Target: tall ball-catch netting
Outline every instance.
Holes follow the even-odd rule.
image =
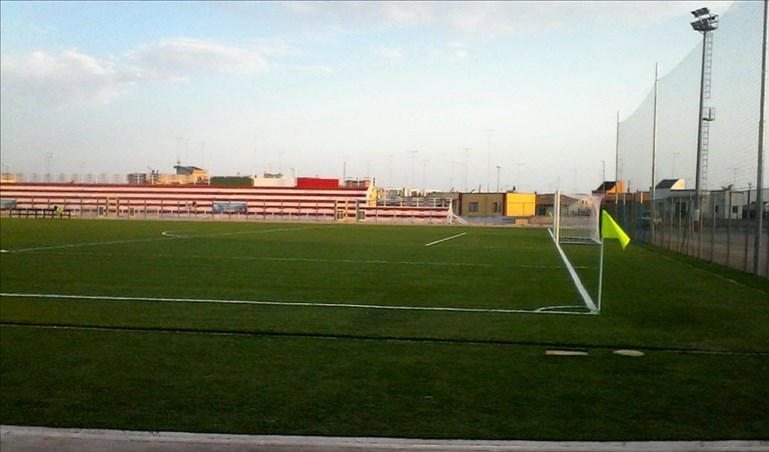
[[[710,34],[712,39],[705,50],[706,70],[711,74],[704,93],[703,152],[701,166],[701,184],[703,190],[716,190],[730,186],[736,189],[746,189],[750,185],[756,186],[759,117],[764,5],[762,1],[737,1],[719,17],[718,28]],[[628,191],[649,191],[652,185],[656,186],[664,179],[682,180],[685,189],[694,189],[697,157],[699,99],[704,43],[701,39],[699,44],[676,66],[659,79],[657,93],[656,142],[654,146],[655,98],[654,87],[650,86],[648,95],[635,111],[619,124],[618,137],[618,180],[623,180]],[[653,164],[656,168],[652,181]]]
[[[649,193],[627,206],[612,194],[619,222],[640,240],[739,269],[769,276],[769,265],[761,265],[769,260],[769,231],[766,227],[768,188],[765,127],[767,114],[765,90],[762,86],[767,76],[761,65],[766,61],[766,36],[767,4],[763,1],[735,1],[723,14],[713,15],[706,11],[708,27],[693,27],[700,36],[698,45],[678,64],[649,87],[649,94],[632,114],[617,125],[617,181],[623,181],[628,192]]]

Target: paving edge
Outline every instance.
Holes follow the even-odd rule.
[[[6,445],[11,445],[14,439],[37,439],[49,441],[64,440],[96,441],[120,443],[156,443],[186,445],[218,445],[238,447],[302,447],[345,450],[414,450],[511,451],[536,450],[577,452],[582,451],[715,451],[769,451],[769,440],[682,441],[622,441],[599,442],[556,441],[529,441],[517,440],[505,441],[483,440],[443,440],[396,438],[257,435],[171,432],[130,431],[97,429],[58,428],[0,425],[0,441]]]

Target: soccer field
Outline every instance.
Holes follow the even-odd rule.
[[[592,314],[546,229],[236,222],[0,220],[0,320],[2,331],[0,417],[3,424],[218,432],[421,437],[438,438],[639,440],[648,439],[767,439],[769,349],[769,284],[766,280],[631,245],[625,252],[607,242],[602,311]],[[583,245],[565,249],[580,282],[596,296],[600,247]],[[587,356],[551,357],[551,350],[581,351]],[[628,348],[645,354],[633,359],[612,352]]]
[[[547,230],[514,231],[496,228],[413,227],[318,224],[101,222],[85,228],[82,222],[32,223],[38,230],[22,228],[7,240],[4,296],[28,297],[36,299],[86,301],[91,305],[111,301],[176,304],[190,311],[192,303],[252,305],[257,313],[259,306],[280,306],[287,312],[297,307],[315,307],[317,317],[335,317],[341,309],[379,309],[408,311],[522,312],[584,312],[588,311]],[[592,246],[592,260],[577,267],[587,276],[598,272],[598,248]]]

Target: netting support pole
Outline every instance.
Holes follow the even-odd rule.
[[[759,276],[761,259],[761,250],[763,227],[763,196],[762,192],[764,187],[763,178],[763,164],[764,136],[766,124],[765,119],[766,62],[767,58],[767,16],[769,8],[768,4],[768,0],[764,0],[763,21],[762,59],[761,72],[760,107],[757,159],[758,160],[757,169],[756,228],[755,236],[753,273]]]
[[[658,133],[657,135],[658,107],[658,92],[659,90],[658,63],[655,63],[654,82],[654,103],[653,112],[654,110],[652,133],[652,151],[651,174],[651,180],[650,193],[651,195],[649,211],[650,219],[650,239],[652,244],[655,244],[655,233],[654,220],[656,217],[655,203],[656,197],[656,165],[657,143]]]
[[[619,186],[620,177],[619,174],[619,153],[620,149],[619,145],[620,135],[620,131],[619,110],[617,111],[616,126],[615,149],[615,168],[614,175],[615,173],[614,181],[615,179],[614,200],[614,217],[618,219],[618,208]]]

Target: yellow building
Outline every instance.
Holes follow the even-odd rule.
[[[505,193],[505,211],[504,215],[510,217],[530,217],[535,215],[536,195],[532,193]]]

